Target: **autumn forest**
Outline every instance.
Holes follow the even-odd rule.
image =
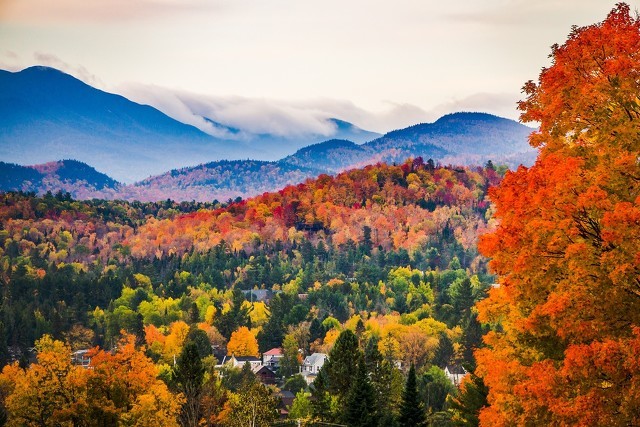
[[[0,424],[10,426],[495,426],[631,426],[640,422],[640,19],[621,3],[600,23],[574,28],[564,44],[552,46],[551,65],[523,87],[524,98],[519,104],[522,121],[537,127],[528,140],[539,151],[535,165],[512,170],[490,161],[476,166],[445,165],[418,156],[393,164],[380,163],[316,178],[251,198],[208,202],[76,200],[63,191],[46,193],[0,192]]]

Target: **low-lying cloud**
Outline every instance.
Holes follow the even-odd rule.
[[[329,138],[337,132],[336,126],[328,119],[335,118],[352,123],[363,129],[382,133],[426,121],[433,116],[416,105],[387,102],[384,110],[372,112],[364,109],[349,101],[330,99],[314,99],[303,101],[293,101],[259,98],[248,98],[236,96],[206,96],[154,86],[135,84],[130,84],[116,88],[117,92],[139,103],[151,105],[175,119],[192,125],[214,136],[230,139],[249,139],[251,135],[266,134],[287,138],[295,138],[312,135],[317,135]]]

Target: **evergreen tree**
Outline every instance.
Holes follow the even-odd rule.
[[[329,391],[337,396],[339,402],[343,403],[350,388],[353,383],[354,377],[357,372],[357,364],[360,354],[357,337],[352,331],[348,329],[340,333],[329,355],[328,361],[325,364],[324,368],[326,369],[328,380]]]
[[[473,373],[470,373],[468,378],[465,378],[461,386],[457,397],[449,399],[449,411],[452,416],[452,425],[462,427],[471,427],[479,425],[479,414],[482,408],[488,406],[487,397],[488,393],[488,389],[481,378]]]
[[[327,380],[327,370],[323,367],[318,374],[311,387],[311,391],[313,399],[312,402],[312,413],[314,419],[324,422],[330,422],[335,420],[332,412],[332,400],[329,391]]]
[[[454,349],[452,341],[449,337],[445,332],[441,332],[440,334],[438,346],[435,353],[433,364],[443,369],[449,364],[454,354]]]
[[[347,396],[344,420],[349,427],[374,427],[378,426],[378,419],[376,415],[375,398],[374,389],[369,379],[364,359],[361,355],[358,362],[357,372],[352,385]]]
[[[473,294],[473,290],[471,282],[469,278],[465,278],[456,288],[456,293],[452,296],[454,311],[458,319],[464,319],[470,315],[471,309],[475,302]]]
[[[465,365],[469,366],[471,371],[475,369],[475,363],[474,350],[480,347],[482,344],[483,329],[475,313],[472,313],[467,319],[463,326],[462,342],[463,348],[463,358]]]
[[[402,427],[416,427],[425,425],[425,414],[424,414],[418,393],[415,367],[411,364],[403,394],[399,420]]]
[[[201,416],[200,397],[205,370],[202,363],[196,343],[191,342],[187,342],[177,360],[174,369],[174,377],[179,391],[183,394],[185,398],[180,417],[182,426],[197,427]]]

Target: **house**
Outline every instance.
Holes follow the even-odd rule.
[[[295,399],[295,394],[290,391],[286,390],[282,390],[277,393],[278,398],[280,396],[280,402],[278,406],[279,411],[281,419],[287,419],[289,411]]]
[[[275,369],[279,368],[280,361],[283,357],[283,353],[281,348],[274,348],[262,354],[262,364],[271,368]]]
[[[444,370],[444,372],[448,379],[457,387],[459,386],[463,378],[467,375],[467,371],[462,366],[458,365],[447,365]]]
[[[262,366],[262,360],[254,356],[236,356],[232,354],[231,356],[226,356],[224,357],[220,366],[229,365],[235,368],[241,368],[248,362],[252,370],[255,368]]]
[[[83,350],[78,350],[72,353],[71,360],[73,365],[81,366],[85,368],[89,367],[91,360],[88,348]]]
[[[314,353],[311,355],[306,357],[303,363],[300,367],[299,373],[305,378],[307,384],[312,384],[318,374],[320,370],[323,366],[327,358],[327,355],[323,353]]]
[[[263,302],[268,304],[275,295],[276,292],[266,289],[254,289],[252,290],[245,290],[241,291],[244,293],[246,299],[251,302]]]
[[[268,366],[261,365],[256,367],[252,367],[253,372],[261,383],[267,385],[271,385],[276,383],[277,378],[275,372]]]

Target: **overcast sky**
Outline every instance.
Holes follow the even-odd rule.
[[[282,115],[304,122],[310,116],[338,116],[371,130],[384,131],[423,121],[431,121],[443,114],[461,110],[484,111],[517,119],[516,104],[524,81],[536,79],[542,66],[547,65],[551,44],[564,42],[573,25],[586,25],[603,20],[616,2],[601,0],[133,0],[0,0],[0,68],[15,70],[37,64],[57,67],[105,90],[121,93],[141,102],[164,104],[164,112],[188,116],[194,107],[184,99],[199,99],[232,124],[245,124],[262,116],[267,128]],[[636,10],[640,0],[628,3]]]

